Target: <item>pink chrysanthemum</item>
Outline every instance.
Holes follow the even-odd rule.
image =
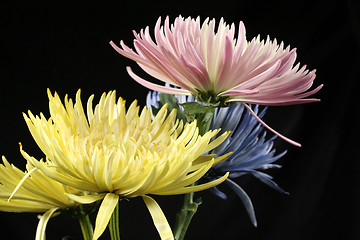
[[[192,19],[179,16],[170,27],[168,16],[162,26],[160,17],[157,22],[154,31],[155,43],[150,35],[148,26],[138,34],[134,31],[135,38],[134,43],[135,51],[127,46],[121,40],[120,44],[121,48],[110,42],[114,49],[122,55],[136,61],[143,70],[152,76],[166,83],[180,87],[181,88],[173,88],[152,83],[143,79],[135,74],[130,67],[126,69],[132,78],[149,89],[170,94],[191,95],[195,96],[199,101],[223,106],[230,102],[242,102],[255,117],[271,131],[295,145],[301,145],[276,132],[255,115],[246,103],[251,103],[265,105],[288,105],[320,101],[313,98],[306,98],[321,90],[322,84],[309,92],[315,78],[315,70],[311,71],[307,70],[306,66],[300,67],[299,63],[294,66],[296,58],[296,49],[285,48],[282,41],[279,46],[275,38],[272,42],[269,37],[264,41],[258,36],[249,42],[246,38],[244,23],[240,22],[237,39],[235,36],[235,24],[227,25],[222,18],[215,33],[215,20],[206,19],[201,25],[200,18]]]
[[[136,52],[125,45],[123,41],[120,42],[121,48],[110,42],[114,49],[124,56],[136,61],[143,70],[152,76],[164,82],[181,87],[183,89],[175,89],[159,85],[146,81],[135,74],[130,67],[126,68],[132,78],[144,86],[153,90],[171,94],[193,95],[199,100],[205,102],[218,102],[222,103],[236,101],[246,103],[252,103],[266,105],[290,105],[318,101],[318,99],[306,98],[320,90],[322,85],[308,92],[315,78],[315,70],[310,71],[304,66],[300,68],[300,64],[294,65],[296,58],[296,49],[285,48],[282,41],[279,46],[275,38],[272,42],[269,38],[261,41],[259,36],[249,42],[246,38],[244,24],[240,22],[237,39],[235,36],[235,24],[229,26],[221,19],[215,33],[215,20],[206,19],[201,26],[200,18],[192,19],[179,16],[170,27],[168,16],[163,26],[159,17],[154,30],[155,42],[151,38],[148,26],[138,34],[134,31],[135,38],[134,45]]]

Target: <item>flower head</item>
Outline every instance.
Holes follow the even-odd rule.
[[[113,42],[109,42],[117,52],[137,62],[142,69],[150,75],[162,81],[183,88],[178,89],[162,86],[146,81],[135,74],[130,67],[126,68],[132,78],[141,84],[153,90],[171,94],[193,95],[200,101],[224,105],[230,101],[268,105],[282,105],[297,104],[315,101],[319,100],[307,97],[319,91],[322,85],[309,92],[315,78],[315,70],[311,71],[307,70],[306,66],[300,67],[299,63],[294,66],[296,59],[296,49],[285,48],[283,43],[278,44],[276,39],[271,41],[269,37],[264,41],[257,37],[247,41],[244,24],[240,22],[237,38],[235,38],[235,24],[228,25],[221,19],[215,32],[216,25],[215,20],[206,19],[201,25],[200,18],[184,18],[179,16],[171,26],[167,16],[163,26],[159,17],[154,30],[155,41],[151,38],[148,26],[138,34],[134,31],[135,38],[134,43],[135,51],[127,46],[121,40],[119,48]]]
[[[47,119],[42,115],[34,116],[29,110],[28,115],[24,114],[25,119],[32,135],[38,145],[48,158],[45,162],[39,161],[22,151],[25,158],[33,165],[49,177],[63,184],[81,190],[98,193],[97,197],[71,195],[72,199],[84,203],[90,203],[103,197],[96,222],[94,240],[102,234],[119,199],[141,196],[146,204],[162,239],[173,239],[173,235],[165,217],[157,203],[147,194],[165,195],[180,194],[203,190],[212,187],[226,180],[227,174],[211,182],[195,186],[189,186],[203,176],[214,164],[224,160],[226,156],[203,155],[217,146],[226,138],[229,133],[225,133],[211,141],[220,130],[209,131],[201,137],[198,133],[196,122],[184,125],[176,119],[176,111],[167,114],[166,105],[161,109],[156,117],[152,121],[150,110],[145,107],[139,115],[139,108],[135,100],[127,110],[124,100],[120,98],[116,101],[115,92],[104,93],[95,108],[92,107],[93,95],[87,102],[86,116],[81,102],[79,90],[76,96],[75,104],[66,97],[64,106],[57,94],[53,95],[48,91],[51,118]]]
[[[0,210],[10,212],[30,212],[45,213],[41,216],[36,233],[36,239],[45,239],[45,231],[47,223],[50,218],[56,211],[71,208],[75,208],[81,204],[68,197],[67,194],[74,194],[81,195],[82,191],[66,186],[48,177],[29,164],[26,164],[27,172],[24,172],[8,162],[5,157],[2,158],[3,164],[0,164]]]
[[[257,226],[254,209],[250,198],[242,188],[235,182],[232,179],[248,174],[255,177],[267,185],[282,193],[286,193],[273,181],[271,176],[261,171],[270,168],[280,168],[281,166],[273,163],[284,155],[286,151],[276,155],[273,147],[275,136],[266,140],[266,131],[263,131],[263,127],[248,111],[244,110],[244,106],[240,104],[234,104],[227,108],[220,108],[216,110],[210,129],[220,128],[224,131],[232,131],[229,137],[219,146],[209,152],[212,154],[220,154],[230,152],[232,153],[227,160],[220,163],[215,166],[207,173],[206,178],[211,180],[220,176],[225,172],[230,172],[229,178],[225,182],[240,198],[244,204],[246,209],[253,224]],[[218,196],[225,199],[226,195],[217,188],[210,189]],[[257,114],[259,110],[257,105],[251,108]],[[259,113],[260,118],[264,116],[266,108]]]
[[[273,163],[284,155],[286,151],[276,155],[273,147],[275,136],[266,140],[266,133],[263,129],[263,126],[245,109],[244,105],[237,103],[224,108],[216,108],[213,118],[210,125],[210,129],[221,129],[220,133],[227,131],[231,132],[227,139],[217,147],[210,151],[208,154],[222,155],[231,152],[232,154],[224,161],[215,165],[209,170],[205,176],[201,178],[200,182],[207,182],[217,178],[227,172],[231,173],[225,182],[241,199],[248,213],[253,224],[257,225],[254,209],[250,198],[242,188],[232,179],[237,178],[243,175],[249,174],[257,178],[264,183],[280,192],[285,193],[276,183],[272,181],[272,177],[266,173],[259,171],[271,168],[278,168],[282,166]],[[159,92],[150,92],[147,96],[147,105],[158,108],[160,100],[159,96]],[[188,96],[175,95],[176,100],[180,104],[188,102],[196,101],[194,97]],[[266,108],[259,113],[259,106],[255,105],[250,109],[261,118],[265,115]],[[223,199],[228,197],[216,187],[209,189],[219,197]]]

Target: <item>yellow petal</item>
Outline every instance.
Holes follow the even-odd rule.
[[[72,194],[67,194],[68,198],[76,202],[83,204],[90,204],[101,199],[103,199],[106,194],[104,193],[96,195],[88,195],[80,196]]]
[[[47,224],[50,218],[58,208],[53,208],[44,213],[41,217],[37,227],[35,240],[45,240],[45,232]]]
[[[68,185],[78,189],[97,192],[99,189],[94,183],[83,180],[76,179],[68,175],[65,175],[61,173],[54,167],[50,167],[45,164],[47,163],[41,162],[39,161],[29,155],[24,151],[23,152],[22,147],[20,144],[20,151],[22,155],[28,162],[28,163],[42,171],[45,175],[65,185]]]
[[[209,182],[204,184],[186,187],[176,189],[168,191],[152,193],[152,194],[161,195],[175,195],[201,191],[215,186],[225,181],[229,174],[229,172],[222,177],[213,181]]]
[[[213,166],[214,166],[219,163],[227,159],[227,157],[233,152],[230,152],[221,156],[215,157],[214,158],[215,154],[203,155],[199,156],[193,163],[189,171],[190,172],[194,171],[202,167],[207,164],[207,162],[211,160],[212,158],[214,161]]]
[[[160,236],[162,240],[172,240],[174,239],[172,231],[166,218],[160,207],[155,200],[148,196],[144,195],[142,197],[152,217],[154,224],[157,229]]]
[[[222,135],[218,137],[207,145],[206,150],[205,149],[204,153],[213,149],[220,145],[228,136],[231,132],[229,131],[227,131],[222,134]],[[206,132],[210,134],[212,132],[210,131],[208,132]]]
[[[1,199],[0,197],[0,211],[13,212],[37,212],[42,213],[55,206],[52,204],[50,204],[42,202],[41,200],[39,201],[32,199],[12,199],[10,203],[5,199]],[[9,195],[5,196],[8,197],[8,196]]]
[[[32,169],[25,174],[24,176],[17,185],[8,199],[8,203],[12,198],[22,185],[25,181],[31,174],[34,171],[38,169],[36,168],[34,168]]]
[[[167,187],[162,190],[164,191],[168,191],[172,189],[179,189],[190,185],[194,183],[199,180],[202,176],[204,176],[207,171],[212,167],[214,161],[213,159],[210,161],[200,169],[191,173],[186,176],[178,183],[174,185],[170,185]]]
[[[110,219],[111,216],[117,204],[118,204],[119,196],[112,193],[108,193],[102,202],[97,215],[95,224],[95,228],[93,238],[93,240],[97,240],[102,234],[106,228]]]

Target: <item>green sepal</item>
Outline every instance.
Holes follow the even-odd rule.
[[[197,203],[197,207],[198,206],[202,204],[202,198],[201,197],[197,198],[194,202],[196,205]]]
[[[71,236],[65,236],[60,239],[62,240],[75,240],[75,238]]]
[[[61,208],[60,212],[66,215],[68,215],[74,218],[78,218],[82,216],[90,214],[97,211],[100,205],[101,201],[96,201],[96,202],[89,204],[83,204],[75,207],[62,209]]]
[[[205,106],[200,104],[196,102],[187,102],[180,105],[184,108],[184,112],[186,117],[189,122],[193,121],[196,119],[197,121],[197,125],[199,129],[199,133],[202,135],[206,133],[209,129],[213,115],[214,115],[215,107],[213,106]]]
[[[218,107],[225,107],[229,106],[229,101],[228,103],[229,97],[227,96],[219,96],[219,94],[211,90],[205,92],[198,89],[196,89],[197,93],[192,95],[200,102],[207,106]]]

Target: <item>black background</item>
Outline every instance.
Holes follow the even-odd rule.
[[[268,171],[279,185],[289,192],[290,196],[281,195],[253,178],[243,177],[237,180],[252,198],[259,226],[255,229],[250,222],[240,200],[226,188],[221,188],[230,196],[227,201],[219,200],[206,192],[198,193],[204,200],[189,229],[187,239],[331,239],[360,239],[359,182],[359,102],[358,98],[360,30],[359,17],[360,10],[355,0],[351,1],[334,0],[324,1],[301,0],[297,1],[170,1],[133,1],[101,2],[101,3],[50,1],[41,4],[33,2],[2,4],[1,53],[2,62],[0,68],[1,89],[0,100],[1,117],[0,134],[1,138],[0,153],[7,157],[9,161],[24,169],[25,163],[19,152],[18,142],[22,142],[25,150],[35,157],[42,157],[27,129],[21,113],[31,109],[33,113],[43,112],[48,117],[46,88],[59,92],[62,97],[66,94],[74,98],[77,89],[81,88],[83,102],[93,93],[98,97],[105,91],[116,89],[117,93],[129,102],[138,99],[140,105],[144,106],[147,89],[134,82],[126,73],[125,66],[130,65],[142,76],[146,76],[133,62],[117,54],[108,44],[111,39],[116,43],[123,39],[128,46],[132,46],[132,31],[147,27],[153,28],[158,17],[170,16],[171,22],[180,14],[185,17],[224,18],[227,23],[244,21],[248,40],[260,34],[263,39],[268,35],[298,49],[298,61],[317,71],[316,86],[323,83],[325,87],[316,95],[322,102],[298,106],[270,107],[265,118],[270,125],[287,136],[302,143],[303,148],[296,148],[281,140],[275,141],[278,152],[288,148],[288,153],[277,162],[284,168]],[[125,240],[136,239],[159,239],[150,215],[141,199],[134,199],[128,202],[121,202],[121,238]],[[0,212],[0,239],[34,239],[37,222],[36,213],[6,213]],[[62,215],[50,220],[47,230],[47,239],[59,239],[67,234],[81,240],[80,228],[76,220]],[[182,200],[180,196],[156,197],[171,224]],[[106,231],[101,239],[110,239]]]

